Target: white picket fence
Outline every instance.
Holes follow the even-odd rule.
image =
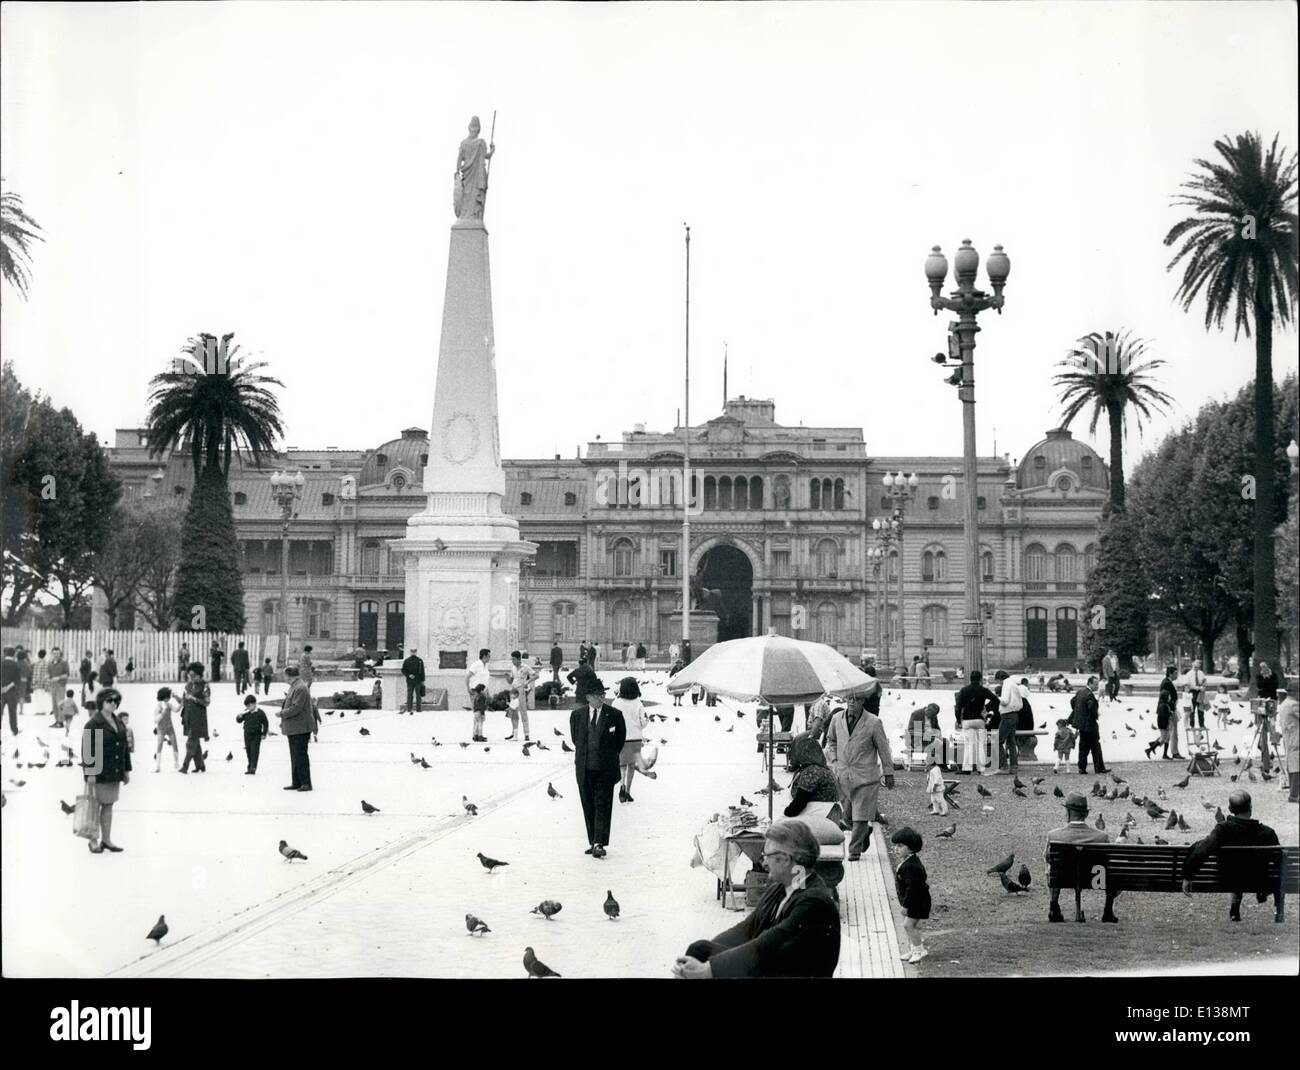
[[[15,628],[4,630],[4,646],[22,645],[34,662],[38,650],[60,648],[69,664],[75,682],[78,666],[88,650],[94,667],[98,671],[105,649],[112,649],[122,679],[127,680],[126,669],[128,659],[134,662],[131,680],[150,682],[177,681],[179,674],[181,644],[187,644],[191,661],[199,660],[210,673],[209,650],[214,639],[225,655],[222,664],[222,678],[228,680],[233,678],[229,658],[239,642],[243,642],[249,654],[250,669],[260,664],[263,657],[264,637],[258,634],[241,634],[218,632],[151,632],[105,629],[76,630]],[[268,649],[266,656],[273,656],[274,652]]]

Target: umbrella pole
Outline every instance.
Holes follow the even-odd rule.
[[[768,785],[768,794],[769,824],[773,819],[773,798],[774,776],[773,768],[774,752],[774,730],[775,708],[769,706],[769,740],[768,763],[769,780]]]

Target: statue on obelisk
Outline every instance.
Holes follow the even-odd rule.
[[[424,472],[425,509],[409,518],[403,544],[406,586],[406,639],[426,661],[426,686],[446,689],[451,709],[468,704],[464,670],[488,648],[495,687],[504,683],[510,650],[519,643],[520,564],[534,555],[537,545],[520,539],[518,521],[502,511],[505,483],[499,448],[499,423],[488,236],[482,217],[493,145],[479,138],[479,121],[475,117],[458,153],[454,205],[456,216],[451,231],[428,459]]]
[[[483,220],[491,157],[495,150],[492,131],[489,142],[485,143],[480,136],[481,126],[478,116],[472,116],[469,126],[469,136],[461,142],[457,158],[453,196],[453,208],[458,219]]]

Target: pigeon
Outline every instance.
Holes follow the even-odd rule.
[[[1203,808],[1208,811],[1215,809],[1215,804],[1207,801],[1203,801],[1202,804]]]
[[[1146,811],[1151,819],[1157,819],[1165,815],[1167,811],[1157,805],[1154,801],[1148,800],[1146,804]]]
[[[477,806],[468,800],[467,796],[463,795],[462,798],[462,804],[465,812],[473,816],[477,816],[478,810]]]
[[[1105,795],[1104,789],[1101,786],[1100,782],[1095,780],[1090,793],[1091,797],[1097,797]]]
[[[875,817],[875,822],[879,824],[884,828],[887,829],[891,827],[891,823],[887,817],[877,810]],[[778,792],[784,790],[778,786],[774,789]]]
[[[489,873],[493,872],[496,867],[509,865],[509,863],[497,860],[484,855],[478,851],[477,856],[481,864]]]
[[[1270,782],[1273,778],[1273,774],[1261,768],[1260,773],[1261,778],[1266,782]],[[43,767],[44,763],[37,767]]]
[[[726,732],[729,733],[733,733],[734,731],[735,726],[733,725],[727,728]]]
[[[1250,770],[1254,763],[1254,758],[1250,757],[1246,762],[1245,769]]]
[[[1096,821],[1095,827],[1100,830],[1105,830],[1106,826],[1103,815],[1099,814]]]
[[[1131,733],[1135,731],[1132,726],[1125,722],[1125,729]]]
[[[1126,780],[1113,771],[1111,771],[1110,776],[1114,784],[1119,785],[1126,783]]]
[[[740,798],[740,806],[750,807],[754,805],[753,801],[748,800],[742,795]]]
[[[618,902],[614,897],[611,890],[607,890],[607,898],[603,904],[603,908],[606,915],[610,920],[617,920],[620,914],[620,906]]]
[[[219,731],[215,727],[212,732],[212,738],[219,738]]]
[[[1018,872],[1017,878],[1020,885],[1024,888],[1028,888],[1032,879],[1031,873],[1027,865],[1022,864]]]
[[[1117,789],[1112,787],[1109,793],[1105,795],[1106,801],[1116,801],[1119,796]]]
[[[552,783],[548,782],[547,791],[548,796],[552,799],[563,798],[562,794],[555,789]]]
[[[1220,751],[1223,749],[1221,744],[1217,740],[1213,742],[1213,747],[1216,751]]]
[[[228,762],[233,760],[233,752],[229,752],[225,760]]]
[[[42,769],[46,767],[48,761],[43,761],[38,763],[34,762],[28,762],[27,765],[28,768],[33,768]]]
[[[481,919],[468,912],[465,916],[466,928],[471,936],[491,932],[490,928]]]
[[[1238,782],[1239,774],[1234,773],[1230,777],[1230,781],[1234,783]]]
[[[48,748],[49,744],[44,741],[41,737],[37,736],[35,737],[37,744],[44,748]]]
[[[535,957],[533,947],[526,947],[523,959],[524,967],[531,978],[562,977],[561,975],[547,966]]]
[[[1128,833],[1129,825],[1126,823],[1121,826],[1120,831],[1115,842],[1128,842]]]
[[[562,905],[559,901],[549,900],[544,900],[530,911],[534,914],[540,914],[549,920],[556,914],[562,910]]]
[[[363,736],[369,736],[370,734],[369,730],[363,726],[359,730],[359,734]]]
[[[553,727],[553,731],[555,736],[563,738],[563,734],[558,727]]]
[[[467,742],[459,742],[458,746],[462,749],[468,748],[470,744]]]
[[[528,746],[524,746],[522,750],[523,756],[531,758],[531,751]]]
[[[411,752],[408,752],[410,762],[414,765],[418,765],[421,760]]]
[[[737,711],[737,717],[743,719],[745,715],[744,711]]]
[[[1168,845],[1169,841],[1166,840],[1157,834],[1154,838],[1154,842],[1158,845]]]
[[[1187,823],[1183,814],[1178,814],[1177,826],[1180,831],[1188,832],[1191,831],[1191,826]]]
[[[1064,798],[1064,793],[1059,786],[1054,786],[1052,794],[1057,798]]]
[[[484,753],[489,753],[491,749],[491,747],[485,746],[484,749]]]
[[[1000,862],[986,871],[986,875],[1001,874],[1007,873],[1014,862],[1015,856],[1013,852]]]
[[[25,779],[19,779],[17,780],[11,779],[10,782],[12,785],[18,788],[24,787],[26,783]]]
[[[282,839],[279,843],[279,852],[285,860],[291,862],[296,859],[300,859],[304,861],[308,860],[307,856],[298,850],[289,846],[286,841]]]
[[[1035,777],[1031,779],[1031,783],[1036,786],[1042,784],[1046,778],[1041,776],[1039,777]]]
[[[1164,827],[1166,831],[1177,827],[1178,820],[1178,816],[1175,811],[1171,811],[1168,816],[1168,818]]]
[[[1238,748],[1234,745],[1231,752],[1234,756],[1238,755]]]
[[[72,815],[75,811],[75,806],[67,804],[67,803],[60,800],[60,805],[62,812],[66,815]]]
[[[361,802],[361,807],[364,813],[368,815],[379,812],[379,808],[372,805],[363,799]]]
[[[1233,764],[1238,767],[1241,763],[1240,755],[1234,758]]]
[[[1013,788],[1013,794],[1017,797],[1024,798],[1028,798],[1027,793],[1017,786],[1016,788]]]
[[[665,745],[669,742],[665,739],[661,738],[659,741],[661,745]]]
[[[155,941],[156,947],[160,946],[161,939],[166,936],[169,930],[164,915],[160,915],[158,921],[147,935],[146,939],[150,939]]]
[[[953,838],[957,830],[957,824],[954,823],[942,830],[937,834],[938,838]]]
[[[1019,884],[1013,881],[1004,873],[999,873],[999,877],[1002,885],[1007,892],[1011,894],[1018,894],[1027,890]]]
[[[422,769],[427,770],[431,768],[430,764],[422,756],[418,763]]]
[[[983,797],[992,797],[993,793],[981,784],[977,784],[977,793]]]
[[[1130,812],[1127,812],[1123,822],[1124,826],[1137,826],[1137,821]]]
[[[562,740],[561,748],[563,753],[573,753],[574,749],[570,746],[567,740]]]
[[[1126,785],[1118,794],[1118,799],[1125,799],[1129,798],[1130,794],[1130,788]]]
[[[675,716],[674,718],[674,722],[679,723],[680,723],[680,717]]]
[[[1215,813],[1214,815],[1216,824],[1225,823],[1226,819],[1220,806],[1216,806]]]
[[[1015,788],[1023,790],[1026,786],[1023,782],[1021,782],[1017,774],[1013,778],[1013,785]]]
[[[1033,794],[1036,796],[1046,796],[1048,793],[1035,785],[1033,789]]]
[[[1175,783],[1173,786],[1180,789],[1184,789],[1190,784],[1190,774],[1180,781]]]
[[[437,737],[431,737],[431,745],[435,747],[439,747],[444,745],[435,738]]]
[[[546,744],[539,742],[534,744],[539,750],[548,751],[550,749]]]
[[[1166,792],[1163,787],[1157,787],[1157,796],[1159,799],[1166,800],[1168,797]]]
[[[721,717],[719,715],[715,715],[714,719],[715,723],[719,722],[721,721]]]

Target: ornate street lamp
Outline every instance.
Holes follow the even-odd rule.
[[[892,513],[887,517],[873,520],[872,525],[877,540],[876,553],[870,555],[885,564],[885,590],[888,582],[887,564],[891,548],[896,548],[898,556],[898,583],[897,610],[899,645],[899,662],[906,667],[905,611],[903,577],[903,523],[905,507],[915,494],[920,478],[914,473],[906,475],[901,471],[895,475],[887,473],[881,480],[887,497],[895,503]],[[888,600],[886,596],[884,610],[885,664],[890,666],[888,639]]]
[[[287,579],[289,564],[289,525],[294,513],[295,504],[301,499],[305,479],[301,471],[289,472],[277,470],[270,477],[273,498],[280,507],[282,512],[281,543],[280,598],[282,666],[288,664],[289,628],[288,589]]]
[[[978,502],[973,363],[978,313],[993,307],[1000,315],[1004,302],[1002,294],[1010,269],[1010,262],[1001,245],[997,245],[987,264],[987,273],[993,292],[991,296],[974,287],[980,258],[969,240],[965,240],[956,255],[954,267],[957,286],[946,298],[940,294],[948,272],[948,263],[939,246],[935,245],[925,262],[925,272],[931,292],[930,304],[936,315],[941,310],[956,312],[959,318],[950,328],[957,337],[961,364],[959,377],[955,374],[949,381],[958,386],[963,408],[963,445],[965,504],[965,616],[962,623],[964,666],[967,672],[984,667],[983,628],[979,595],[979,563]]]

